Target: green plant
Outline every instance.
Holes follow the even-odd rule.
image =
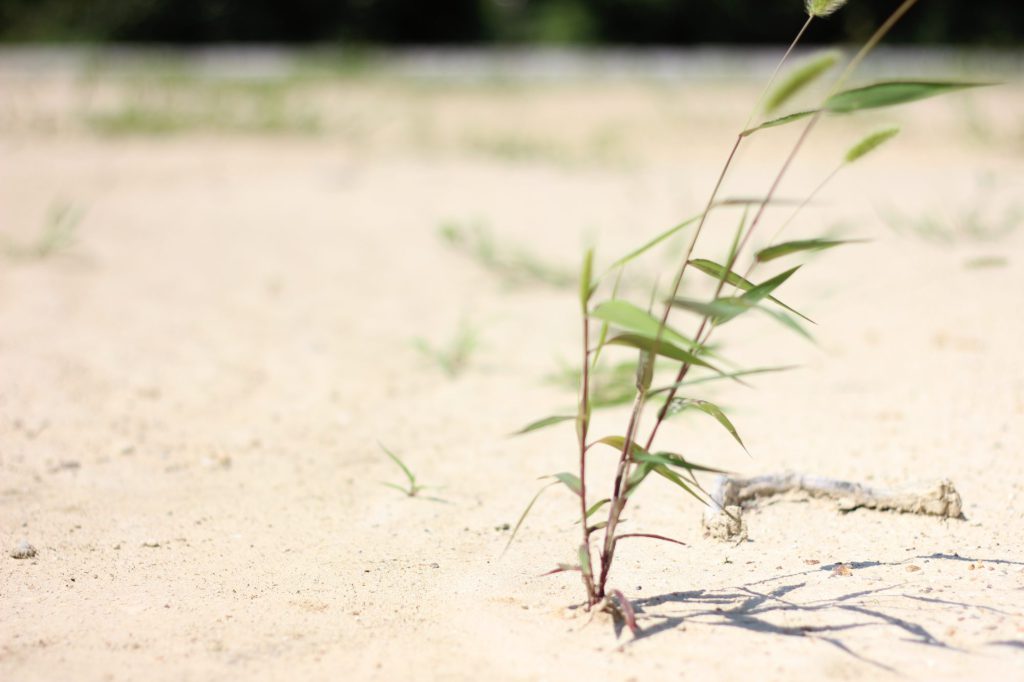
[[[385,454],[400,468],[407,480],[407,485],[403,486],[395,483],[385,482],[381,482],[381,485],[398,490],[408,497],[417,497],[424,490],[429,487],[417,483],[416,477],[406,464],[395,454],[381,443],[377,444]],[[429,499],[437,499],[435,498],[426,498]]]
[[[608,584],[621,540],[650,539],[682,544],[677,540],[650,532],[622,532],[623,512],[652,473],[704,503],[707,497],[697,474],[720,471],[670,450],[654,449],[660,426],[675,414],[695,409],[715,421],[745,450],[738,430],[723,408],[697,395],[692,386],[709,380],[730,380],[742,384],[746,375],[780,368],[738,370],[709,344],[713,332],[754,310],[803,335],[808,318],[775,297],[776,292],[803,266],[798,264],[756,281],[750,279],[755,270],[775,267],[782,258],[832,249],[848,241],[816,237],[776,243],[784,223],[769,242],[754,251],[751,242],[790,167],[819,121],[827,115],[843,115],[910,102],[981,84],[956,82],[886,81],[848,89],[846,83],[863,59],[917,0],[904,0],[845,67],[818,106],[752,124],[758,111],[778,108],[815,78],[823,75],[835,59],[817,60],[775,86],[776,77],[812,21],[840,9],[844,0],[806,0],[807,19],[783,57],[744,127],[740,130],[702,212],[663,233],[618,260],[601,273],[595,273],[593,250],[584,255],[580,278],[581,364],[577,412],[540,419],[519,431],[525,433],[563,422],[575,422],[579,456],[575,471],[555,473],[522,513],[509,539],[510,545],[538,497],[550,487],[562,486],[576,497],[581,537],[574,561],[560,564],[550,573],[579,572],[586,595],[585,607],[612,610],[636,633],[638,629],[633,608],[624,594]],[[752,202],[723,202],[716,198],[741,144],[753,134],[802,120],[804,127],[763,196]],[[622,298],[613,284],[609,298],[595,305],[593,299],[626,264],[687,227],[693,230],[668,292],[655,294],[644,307]],[[608,373],[599,365],[618,347],[638,353],[628,380],[620,369],[611,370],[632,397],[632,407],[623,433],[592,439],[590,433],[592,411],[600,406],[593,380]],[[711,212],[730,206],[744,207],[730,245],[721,261],[696,257],[695,249]],[[617,453],[613,484],[607,497],[591,496],[587,474],[593,454],[608,447]],[[836,170],[858,160],[895,135],[893,128],[868,135],[849,149]],[[685,276],[693,271],[703,275],[708,297],[684,297],[679,294]],[[673,312],[694,316],[696,331],[688,336],[669,323]],[[645,416],[654,418],[646,439],[640,435]],[[742,275],[737,272],[741,257],[750,259]],[[600,510],[605,515],[601,521],[591,521]],[[659,314],[653,311],[656,301],[663,306]]]
[[[34,242],[23,245],[4,240],[3,246],[6,255],[12,259],[27,260],[41,260],[67,250],[73,246],[78,227],[84,215],[84,211],[71,201],[59,201],[51,204],[39,235]]]
[[[415,346],[423,356],[431,360],[450,378],[456,378],[468,367],[471,357],[479,347],[479,334],[475,327],[463,320],[459,325],[453,336],[445,345],[435,346],[422,337],[418,337],[413,340]]]
[[[557,288],[572,287],[576,281],[572,272],[544,262],[538,256],[521,248],[499,244],[488,227],[478,222],[465,223],[449,221],[440,226],[438,233],[442,241],[451,248],[466,255],[494,274],[507,286],[520,286],[532,284],[540,284]]]

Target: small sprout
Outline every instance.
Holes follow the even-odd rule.
[[[384,452],[394,463],[400,467],[408,482],[407,486],[382,481],[381,485],[398,490],[409,497],[415,497],[427,487],[417,483],[415,476],[404,462],[395,454],[382,444],[378,443],[379,446]]]
[[[475,328],[463,320],[457,329],[454,336],[444,346],[434,346],[422,337],[417,337],[413,341],[417,349],[427,358],[431,360],[450,378],[456,378],[466,370],[472,356],[479,349],[479,335]]]
[[[74,245],[77,229],[84,215],[84,211],[72,202],[62,201],[51,204],[41,231],[35,242],[25,245],[6,242],[2,245],[7,256],[13,259],[24,260],[41,260],[68,250]]]

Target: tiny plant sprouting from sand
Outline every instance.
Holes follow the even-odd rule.
[[[18,244],[5,240],[3,246],[5,254],[10,258],[18,260],[42,260],[66,251],[74,245],[78,227],[84,215],[84,210],[74,203],[69,201],[58,201],[51,204],[41,230],[35,241],[28,244]]]
[[[438,233],[442,241],[451,248],[467,256],[498,277],[503,284],[510,287],[538,284],[559,288],[572,288],[576,280],[572,272],[545,262],[538,256],[524,249],[498,243],[489,228],[479,222],[464,223],[455,221],[447,221],[440,226]]]
[[[448,377],[454,379],[461,375],[468,367],[472,357],[478,350],[480,346],[479,332],[476,327],[466,320],[462,320],[449,340],[444,344],[435,346],[422,337],[413,338],[413,343],[423,356],[435,364]]]
[[[532,498],[512,530],[506,550],[542,492],[556,486],[574,495],[580,537],[571,561],[557,564],[549,573],[574,572],[580,575],[587,609],[610,610],[636,634],[640,630],[630,600],[610,583],[615,558],[621,545],[647,539],[683,545],[679,540],[653,532],[624,532],[624,512],[644,483],[657,477],[706,504],[708,496],[697,474],[721,471],[681,455],[679,445],[655,449],[655,441],[664,422],[679,413],[694,409],[722,427],[741,448],[746,448],[733,421],[720,406],[705,399],[697,386],[710,381],[730,381],[745,385],[749,375],[783,368],[737,369],[709,339],[716,330],[737,319],[751,320],[753,310],[806,337],[808,318],[774,296],[779,288],[804,266],[777,267],[785,258],[829,250],[849,242],[831,238],[802,238],[778,243],[779,234],[792,218],[791,214],[756,251],[751,243],[770,206],[779,206],[778,188],[815,127],[827,116],[840,116],[907,103],[984,84],[970,82],[890,80],[849,88],[847,82],[865,57],[918,0],[904,0],[850,60],[816,107],[778,115],[774,113],[811,82],[825,75],[838,60],[833,53],[800,66],[790,76],[777,79],[795,46],[815,21],[840,9],[846,0],[804,0],[807,17],[766,86],[745,125],[738,132],[703,210],[597,271],[593,250],[585,252],[579,281],[580,347],[579,399],[575,413],[544,417],[518,431],[526,433],[564,422],[575,423],[577,448],[575,469],[546,476],[547,484]],[[743,142],[755,134],[800,121],[804,127],[761,196],[746,200],[719,200],[719,192]],[[622,268],[647,251],[672,245],[671,237],[688,228],[691,233],[668,291],[636,304],[620,295],[617,284]],[[730,207],[742,209],[728,249],[715,260],[697,255],[699,239],[711,213]],[[590,435],[592,411],[605,406],[599,398],[609,380],[620,383],[611,404],[619,404],[627,393],[632,403],[622,432],[595,438]],[[894,128],[871,133],[852,146],[825,180],[825,184],[837,175],[837,171],[869,154],[897,134]],[[594,457],[610,451],[616,453],[610,489],[603,495],[594,493],[588,474]],[[696,272],[709,295],[704,297],[681,296],[684,277]],[[687,336],[670,323],[672,314],[691,316],[696,330]],[[622,370],[615,353],[634,352],[630,373]],[[754,272],[772,268],[758,282],[750,279]],[[821,188],[821,184],[796,208],[799,212]],[[608,298],[598,303],[592,302],[600,294]],[[647,437],[641,434],[647,418]]]
[[[402,459],[381,443],[377,443],[381,449],[401,470],[407,481],[406,485],[388,482],[380,482],[381,485],[397,490],[409,498],[416,498],[441,503],[447,503],[447,500],[434,496],[420,494],[426,490],[433,490],[440,489],[436,486],[429,486],[418,483],[415,475]]]

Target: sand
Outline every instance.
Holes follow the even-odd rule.
[[[584,244],[596,243],[602,264],[697,210],[758,88],[752,83],[671,85],[592,81],[537,85],[421,85],[364,77],[302,85],[298,107],[319,107],[322,129],[265,131],[196,125],[172,134],[105,134],[82,121],[128,87],[114,80],[84,85],[60,70],[31,74],[5,69],[0,134],[0,236],[21,247],[39,239],[47,211],[63,200],[83,211],[71,244],[43,257],[0,257],[0,680],[559,680],[1024,679],[1024,363],[1023,138],[1020,83],[822,127],[780,191],[803,196],[863,131],[892,120],[907,128],[889,147],[844,172],[790,229],[793,237],[835,232],[871,240],[815,258],[779,292],[815,320],[816,347],[765,321],[724,337],[731,357],[744,364],[792,363],[800,370],[756,378],[756,390],[710,384],[705,395],[730,408],[752,456],[702,415],[670,422],[659,442],[702,461],[748,475],[792,470],[880,485],[949,477],[964,497],[964,521],[861,510],[841,515],[830,502],[783,501],[747,511],[748,541],[730,545],[701,537],[699,504],[656,482],[643,491],[629,515],[632,530],[678,536],[686,547],[637,540],[622,546],[610,582],[636,602],[643,635],[636,639],[606,616],[583,613],[579,578],[538,575],[575,554],[574,500],[562,490],[544,496],[504,557],[509,530],[544,475],[573,468],[573,427],[564,425],[514,439],[506,435],[534,418],[572,408],[573,392],[547,379],[573,361],[579,341],[573,289],[505,279],[439,239],[442,224],[486,226],[498,243],[572,272]],[[759,194],[797,131],[781,129],[746,149],[725,193]],[[480,340],[463,373],[453,379],[415,346],[417,337],[442,346],[464,321]],[[398,452],[441,502],[406,497],[378,482],[402,480],[377,441]],[[672,271],[671,258],[652,257],[634,275],[644,283]],[[623,408],[599,415],[594,433],[622,432]],[[737,217],[735,212],[712,224],[708,257]],[[36,549],[35,557],[13,558],[23,539]],[[772,231],[787,214],[769,213]]]

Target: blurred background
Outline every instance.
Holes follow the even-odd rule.
[[[159,0],[1,0],[0,5],[0,38],[6,41],[68,41],[196,44],[227,42],[381,44],[464,44],[685,45],[701,43],[771,43],[789,31],[803,9],[800,0],[765,2],[761,0],[447,0],[420,2],[405,0]],[[962,0],[930,0],[925,18],[900,24],[892,34],[889,43],[999,45],[1016,45],[1024,33],[1024,5],[1017,0],[966,2]],[[891,0],[857,0],[816,30],[808,42],[858,41],[864,39],[895,5]]]

